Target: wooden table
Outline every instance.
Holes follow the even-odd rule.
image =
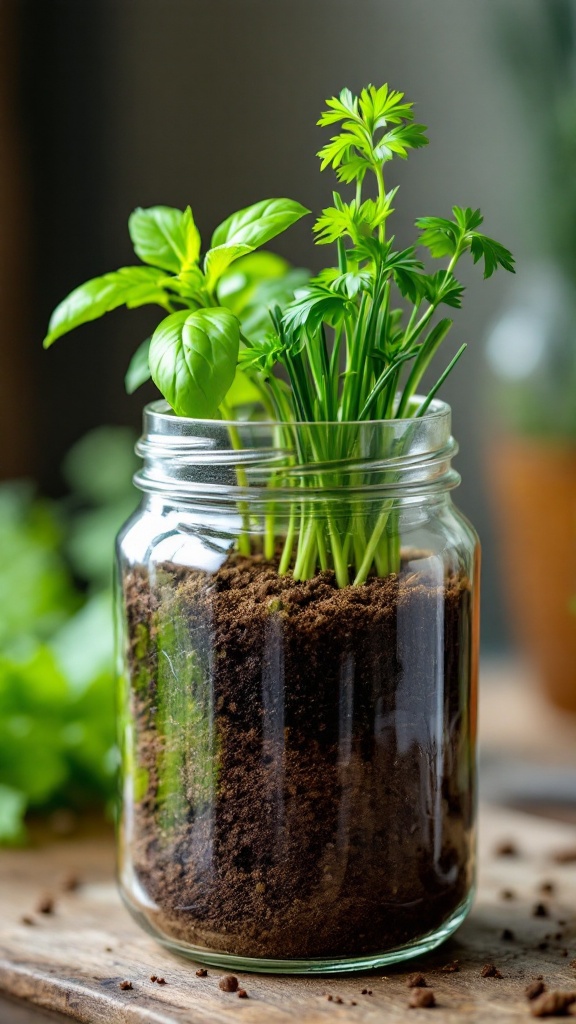
[[[249,1024],[320,1024],[333,1020],[337,1024],[398,1024],[407,1020],[408,974],[417,969],[423,972],[439,1003],[432,1019],[445,1023],[532,1020],[523,989],[538,974],[553,988],[576,989],[576,968],[570,964],[576,956],[576,863],[560,865],[553,861],[554,852],[576,846],[576,827],[486,807],[481,816],[479,893],[473,913],[457,935],[435,953],[398,968],[345,977],[292,978],[244,974],[239,976],[250,997],[245,1000],[219,989],[218,980],[224,972],[211,967],[207,978],[197,978],[193,964],[165,952],[137,928],[119,902],[113,878],[113,845],[110,835],[54,842],[34,848],[0,853],[0,989],[14,996],[59,1011],[79,1021],[115,1024],[228,1024],[233,1021]],[[518,847],[518,856],[495,856],[497,843],[511,838]],[[55,896],[54,914],[37,913],[38,901],[47,893]],[[83,882],[75,892],[63,891],[65,876],[74,870]],[[481,977],[481,967],[493,962],[504,977]],[[542,895],[539,886],[546,881],[554,883],[554,896]],[[543,902],[550,916],[533,916],[536,902]],[[460,970],[448,973],[441,969],[456,959]],[[419,1010],[408,1014],[416,1022],[431,1011]],[[152,974],[166,978],[162,988],[149,980]],[[124,979],[132,982],[132,990],[122,991],[119,986]],[[515,899],[502,899],[504,889],[514,890]],[[505,927],[515,933],[512,940],[501,937]],[[22,923],[29,914],[34,924]]]

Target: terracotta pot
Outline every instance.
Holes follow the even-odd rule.
[[[491,485],[495,518],[500,534],[502,581],[509,608],[509,616],[519,644],[535,666],[546,694],[553,703],[576,713],[576,613],[574,607],[576,592],[576,445],[521,438],[509,437],[499,440],[489,450],[488,477]]]

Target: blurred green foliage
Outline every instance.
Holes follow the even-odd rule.
[[[79,813],[102,806],[113,797],[115,785],[115,754],[111,588],[114,535],[138,502],[131,480],[136,464],[131,430],[103,427],[88,434],[69,453],[62,468],[71,492],[63,502],[52,503],[38,497],[32,484],[18,481],[0,485],[0,757],[0,842],[20,842],[25,836],[25,813],[69,808]]]

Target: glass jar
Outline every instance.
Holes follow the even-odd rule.
[[[241,969],[280,972],[339,971],[377,967],[431,950],[456,929],[470,909],[474,874],[475,753],[478,622],[479,544],[474,530],[452,504],[450,491],[460,481],[450,462],[456,451],[449,406],[436,400],[423,418],[380,422],[310,424],[204,421],[176,417],[162,401],[145,408],[143,436],[136,449],[145,462],[134,481],[146,496],[118,537],[118,626],[123,797],[119,866],[122,897],[138,922],[167,947],[202,962]]]

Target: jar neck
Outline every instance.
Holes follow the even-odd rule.
[[[435,401],[425,416],[414,419],[336,423],[278,423],[253,420],[226,422],[177,417],[164,402],[155,402],[144,409],[144,432],[135,449],[143,459],[143,466],[134,479],[136,487],[169,503],[176,501],[212,508],[242,504],[255,513],[273,503],[275,507],[301,505],[316,506],[319,511],[328,504],[346,504],[347,508],[390,502],[403,505],[438,499],[459,484],[460,477],[450,464],[459,447],[451,434],[451,411],[445,403]]]

